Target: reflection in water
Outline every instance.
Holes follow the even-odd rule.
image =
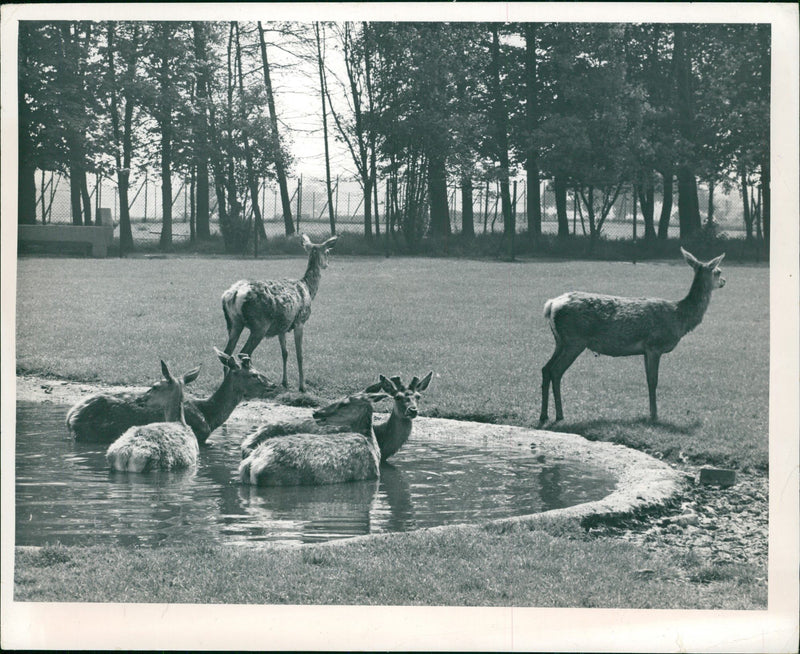
[[[264,533],[268,534],[282,521],[294,522],[295,529],[290,540],[300,539],[304,543],[328,540],[332,537],[343,537],[370,534],[370,512],[378,487],[378,479],[355,482],[318,486],[263,487],[244,485],[238,486],[238,496],[246,512],[252,518],[252,524],[263,525]]]
[[[239,485],[237,477],[241,441],[246,431],[226,427],[213,434],[210,445],[202,448],[197,469],[136,474],[109,471],[105,459],[106,444],[76,443],[68,438],[63,422],[67,407],[18,402],[16,446],[16,544],[39,545],[59,541],[66,544],[115,543],[150,547],[163,543],[193,543],[206,541],[250,545],[265,541],[300,544],[373,533],[411,530],[425,527],[528,514],[598,499],[613,491],[614,479],[577,461],[539,462],[527,448],[426,441],[414,438],[386,464],[382,464],[380,480],[311,487],[268,488]]]
[[[561,467],[557,465],[548,465],[547,467],[543,467],[539,473],[538,477],[539,483],[539,494],[545,506],[549,506],[556,507],[561,506],[562,483],[561,478]]]

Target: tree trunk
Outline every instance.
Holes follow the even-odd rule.
[[[709,226],[713,225],[714,221],[714,195],[715,185],[713,180],[708,180],[708,194],[707,209],[706,224]]]
[[[654,222],[654,182],[651,174],[648,174],[647,179],[644,184],[634,186],[637,191],[645,229],[644,238],[647,241],[653,241],[656,237]]]
[[[461,232],[463,236],[469,239],[473,239],[475,234],[474,229],[473,197],[473,185],[470,175],[463,175],[461,179],[462,213],[462,227]]]
[[[80,176],[80,193],[82,202],[83,210],[84,225],[88,226],[92,225],[92,217],[91,200],[88,188],[87,178],[85,169],[81,169],[79,174]]]
[[[526,47],[525,58],[526,90],[526,115],[527,127],[529,136],[536,127],[538,120],[538,91],[536,45],[536,33],[537,27],[535,23],[525,23]],[[536,147],[531,143],[528,149],[526,159],[527,218],[529,238],[538,241],[542,235],[541,214],[541,203],[539,181],[538,153]]]
[[[18,181],[18,224],[34,224],[36,221],[36,200],[35,167],[32,162],[33,160],[28,147],[20,139],[19,156]]]
[[[748,194],[748,188],[746,171],[743,163],[740,163],[739,167],[740,185],[741,194],[743,205],[743,213],[746,232],[746,239],[749,243],[753,238],[753,221],[750,209]]]
[[[197,119],[194,143],[194,154],[196,169],[196,180],[195,193],[196,199],[195,232],[197,239],[202,241],[210,239],[209,175],[207,104],[208,100],[208,74],[207,47],[204,22],[192,21],[195,57],[199,65],[196,76],[196,93],[198,105]]]
[[[249,136],[247,132],[247,116],[244,101],[245,95],[244,90],[239,25],[236,21],[236,60],[238,71],[238,81],[240,97],[239,105],[242,137],[244,145],[247,181],[250,194],[257,237],[263,241],[267,239],[259,203],[259,184],[254,168]],[[254,249],[258,245],[254,243]]]
[[[509,185],[508,127],[508,118],[503,97],[500,79],[500,66],[499,33],[497,25],[492,25],[492,58],[493,88],[493,108],[497,153],[497,159],[500,165],[500,181],[501,205],[504,222],[504,234],[507,239],[510,257],[514,258],[514,243],[516,230],[515,217],[512,212]]]
[[[701,227],[696,179],[689,167],[684,165],[679,167],[677,175],[678,183],[678,205],[680,238],[685,238],[690,236]]]
[[[554,179],[554,193],[557,212],[558,230],[558,238],[565,238],[569,236],[569,226],[567,210],[567,183],[564,175],[556,175]]]
[[[278,123],[275,107],[274,97],[263,27],[261,21],[258,22],[259,39],[267,99],[269,111],[276,170],[279,185],[285,228],[285,233],[288,237],[296,232],[292,218],[290,199],[287,184],[285,166],[279,138]]]
[[[671,216],[673,201],[673,174],[671,170],[667,172],[661,172],[663,189],[662,208],[658,228],[658,239],[665,241],[668,237],[669,224]]]
[[[27,92],[27,68],[31,35],[27,24],[23,21],[19,23],[18,52],[19,64],[18,123],[18,224],[34,224],[36,220],[36,198],[34,146],[31,136],[31,108],[26,98]]]
[[[162,39],[159,66],[159,124],[161,136],[161,186],[162,226],[159,244],[160,249],[167,250],[172,246],[172,190],[171,177],[172,155],[172,108],[170,100],[170,61],[167,53],[170,46],[172,30],[167,28],[162,23]]]
[[[682,136],[690,145],[695,146],[694,121],[691,82],[691,57],[688,53],[686,27],[682,25],[675,25],[675,41],[673,53],[673,61],[676,89],[678,124]],[[696,179],[690,158],[685,158],[678,168],[678,201],[680,237],[685,239],[701,228]]]
[[[768,152],[761,162],[761,177],[762,199],[762,214],[763,234],[765,243],[768,249],[770,241],[770,172],[769,155]]]
[[[428,186],[430,209],[430,234],[438,237],[446,237],[450,235],[450,227],[445,165],[444,159],[439,152],[428,152]]]
[[[81,201],[80,180],[80,176],[78,167],[71,163],[69,170],[70,186],[70,200],[72,223],[75,225],[83,225]]]
[[[336,235],[335,213],[334,209],[331,178],[328,134],[326,101],[326,80],[324,70],[324,59],[321,42],[320,33],[320,23],[314,22],[314,32],[316,37],[318,70],[320,85],[322,109],[323,137],[325,161],[327,202],[331,234]]]

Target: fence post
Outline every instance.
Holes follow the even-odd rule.
[[[297,211],[296,230],[299,234],[300,230],[301,211],[302,203],[302,173],[298,179],[297,194]]]
[[[339,175],[337,175],[336,180],[336,195],[334,211],[334,215],[336,219],[338,219],[339,213],[338,209],[339,189]]]
[[[637,197],[636,186],[634,183],[632,186],[633,198],[633,203],[632,207],[633,215],[633,255],[632,257],[634,266],[636,263],[636,251],[637,229]]]

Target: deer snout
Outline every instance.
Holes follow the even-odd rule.
[[[719,280],[719,285],[718,287],[720,288],[724,287],[726,283],[726,279],[722,277],[720,277]]]
[[[418,413],[418,410],[416,406],[410,406],[406,408],[405,412],[405,416],[409,418],[413,418],[417,417]]]

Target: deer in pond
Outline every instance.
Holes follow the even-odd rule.
[[[645,368],[649,394],[650,416],[653,422],[657,421],[656,393],[660,356],[674,349],[683,336],[700,324],[707,309],[712,291],[725,285],[719,266],[725,254],[703,263],[681,247],[682,256],[694,271],[694,278],[688,294],[680,301],[643,298],[629,298],[578,292],[569,292],[547,301],[544,307],[544,314],[554,335],[556,347],[552,356],[542,369],[542,398],[540,425],[548,419],[549,386],[552,382],[557,421],[563,419],[560,382],[564,373],[580,354],[587,348],[596,353],[615,357],[637,355],[644,355]]]
[[[236,282],[222,294],[222,305],[227,327],[228,340],[224,350],[229,355],[233,353],[242,331],[245,327],[249,329],[249,336],[240,352],[249,356],[264,338],[278,336],[283,363],[282,386],[287,388],[287,360],[286,333],[293,330],[299,377],[299,391],[305,392],[302,350],[303,328],[311,313],[311,303],[318,291],[322,270],[328,266],[328,255],[338,237],[334,236],[319,244],[313,244],[304,233],[301,237],[303,247],[309,254],[306,272],[300,280],[255,281],[241,280]]]
[[[162,420],[164,396],[160,389],[168,382],[160,381],[142,394],[123,392],[115,393],[103,392],[92,395],[77,402],[69,411],[66,418],[67,429],[76,440],[110,442],[117,438],[130,427],[155,422]],[[248,399],[267,399],[275,396],[279,390],[277,385],[253,367],[248,356],[242,354],[238,359],[213,348],[226,373],[222,382],[210,397],[200,399],[187,396],[183,399],[185,420],[201,444],[205,443],[211,433],[225,422],[241,401]],[[185,386],[196,379],[200,371],[199,367],[181,376]]]
[[[398,376],[390,379],[380,375],[380,382],[362,391],[313,412],[313,421],[300,421],[296,423],[262,427],[247,438],[242,446],[243,459],[239,468],[240,481],[246,484],[265,486],[316,485],[379,478],[380,463],[396,452],[408,439],[411,433],[413,419],[418,415],[418,403],[421,394],[428,386],[433,373],[429,373],[422,381],[415,376],[406,388]],[[390,396],[394,401],[392,413],[387,421],[378,425],[373,425],[373,403]]]
[[[184,378],[173,376],[165,362],[161,361],[162,373],[165,379],[155,392],[162,398],[164,408],[163,421],[131,427],[109,446],[106,455],[107,462],[113,470],[132,472],[143,472],[153,470],[172,470],[196,465],[199,452],[197,439],[185,420],[183,404],[184,394]]]

